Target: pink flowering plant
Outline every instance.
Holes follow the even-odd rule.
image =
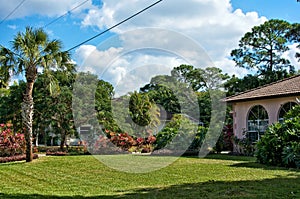
[[[0,157],[9,157],[19,155],[21,155],[25,153],[25,141],[24,134],[18,133],[14,133],[12,129],[11,130],[12,124],[7,123],[9,124],[0,124]]]
[[[138,137],[133,136],[125,132],[123,133],[117,133],[112,131],[106,130],[105,129],[106,136],[102,135],[99,136],[94,145],[94,150],[97,151],[104,150],[109,147],[112,148],[112,145],[119,148],[121,151],[130,152],[140,152],[145,153],[152,152],[154,148],[153,145],[156,141],[156,137],[152,135],[150,135],[146,138]]]

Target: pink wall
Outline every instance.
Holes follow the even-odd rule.
[[[278,121],[278,115],[281,105],[282,105],[288,102],[296,102],[296,98],[295,96],[293,97],[286,97],[271,99],[258,100],[245,102],[241,102],[233,103],[233,118],[234,124],[233,128],[234,134],[241,139],[243,130],[247,130],[247,119],[248,113],[253,106],[257,105],[261,105],[265,108],[268,113],[269,119],[269,125]],[[299,95],[298,98],[300,98]]]

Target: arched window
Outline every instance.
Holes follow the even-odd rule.
[[[268,126],[269,120],[268,114],[266,110],[263,106],[259,105],[257,105],[253,107],[249,111],[247,120],[248,130],[248,134],[249,138],[251,141],[255,141],[259,139],[259,135],[263,134]]]
[[[298,105],[294,102],[288,102],[284,104],[280,107],[280,109],[278,113],[278,122],[282,122],[284,121],[284,117],[287,112],[291,110],[293,106]]]

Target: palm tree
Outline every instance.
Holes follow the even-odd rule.
[[[50,40],[46,32],[41,29],[34,29],[30,27],[27,27],[25,33],[19,32],[14,38],[12,42],[12,48],[10,49],[0,46],[0,71],[2,71],[2,80],[9,81],[10,76],[20,74],[25,75],[26,83],[26,88],[23,96],[22,111],[22,120],[26,143],[26,161],[29,162],[33,160],[32,145],[32,132],[33,110],[33,87],[38,74],[38,69],[48,76],[50,84],[49,85],[51,95],[58,93],[59,89],[57,80],[51,75],[51,71],[57,70],[70,71],[74,71],[74,66],[70,61],[70,53],[61,51],[62,43],[57,40]]]

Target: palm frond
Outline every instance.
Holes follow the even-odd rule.
[[[49,86],[50,95],[54,97],[57,97],[60,93],[60,88],[58,80],[54,78],[53,77],[50,81]]]
[[[10,76],[14,74],[15,68],[15,56],[13,52],[6,48],[2,46],[0,46],[0,77],[2,84],[8,84],[9,80],[10,80]]]

